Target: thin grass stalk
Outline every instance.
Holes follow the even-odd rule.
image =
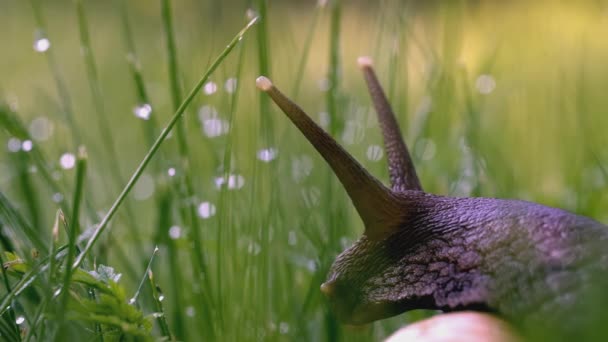
[[[217,261],[215,278],[216,282],[217,296],[217,307],[222,319],[224,315],[224,309],[223,300],[224,296],[223,289],[223,280],[226,270],[221,263],[226,260],[223,252],[225,252],[223,234],[224,231],[232,227],[229,217],[231,210],[227,209],[229,205],[228,187],[221,187],[219,197],[219,210],[222,213],[219,218],[216,240]],[[226,146],[224,152],[222,165],[223,167],[223,175],[224,180],[228,180],[230,176],[230,172],[232,168],[232,154],[237,122],[234,118],[236,113],[239,95],[241,86],[241,82],[237,81],[235,89],[230,98],[230,107],[228,120],[230,129],[229,134],[226,140]],[[236,75],[234,77],[239,81],[244,63],[245,48],[241,45],[239,50]],[[220,332],[224,329],[223,322],[223,318],[220,322]],[[229,245],[236,247],[233,242]]]
[[[294,79],[294,83],[292,89],[292,94],[291,96],[294,101],[297,100],[299,93],[303,76],[308,60],[310,54],[310,50],[312,43],[318,24],[319,18],[325,7],[325,4],[318,3],[318,4],[314,12],[313,17],[309,26],[301,53],[300,54],[301,57],[297,67]]]
[[[329,56],[329,65],[328,76],[329,88],[326,94],[326,104],[330,119],[329,132],[332,136],[336,136],[341,126],[342,120],[339,116],[338,109],[339,103],[338,103],[340,80],[340,37],[341,15],[341,0],[332,0],[330,3],[330,23]],[[334,181],[334,176],[328,168],[326,175],[326,189],[328,192],[325,208],[325,216],[329,218],[328,226],[330,227],[328,236],[329,238],[328,247],[322,247],[323,260],[330,260],[329,254],[331,250],[339,249],[339,237],[341,233],[341,228],[347,220],[343,206],[338,207],[334,204],[335,200],[333,197]],[[324,317],[324,322],[326,337],[327,341],[335,341],[340,339],[340,326],[331,312],[326,307]]]
[[[68,229],[68,249],[66,259],[62,289],[58,312],[60,316],[59,328],[57,337],[60,337],[63,329],[62,326],[65,322],[65,314],[69,299],[70,293],[69,289],[71,280],[73,274],[73,270],[70,266],[74,259],[78,248],[76,244],[76,239],[79,233],[79,214],[83,195],[87,164],[87,155],[84,147],[80,147],[76,166],[75,185],[75,189],[73,195],[72,208],[72,215]]]
[[[198,309],[202,312],[206,312],[211,315],[218,310],[209,309],[215,307],[213,304],[212,288],[210,285],[208,274],[208,268],[206,264],[199,223],[195,203],[189,200],[186,205],[185,210],[180,210],[183,216],[183,221],[188,223],[191,231],[194,248],[190,250],[190,254],[193,260],[194,274],[195,281],[203,286],[202,295],[197,297],[198,303]],[[166,40],[166,46],[167,52],[171,94],[174,110],[178,108],[181,101],[181,90],[179,82],[179,76],[176,47],[174,39],[174,34],[172,21],[171,0],[161,0],[161,13]],[[190,156],[185,129],[183,121],[179,121],[176,128],[179,154],[182,165],[182,179],[185,192],[183,196],[189,199],[194,198],[195,193],[190,174]],[[211,335],[208,337],[214,337],[213,319],[207,319],[208,324],[207,330]]]

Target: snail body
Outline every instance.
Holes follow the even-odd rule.
[[[391,188],[387,187],[370,174],[330,136],[325,132],[301,109],[286,97],[265,76],[258,77],[257,86],[271,97],[328,163],[346,190],[365,226],[365,231],[362,237],[337,257],[321,287],[338,319],[349,324],[362,324],[393,316],[412,309],[433,309],[447,311],[472,310],[492,312],[516,323],[543,321],[557,322],[571,315],[594,282],[608,278],[608,227],[592,219],[562,210],[524,201],[489,198],[459,198],[434,195],[423,191],[394,114],[376,77],[370,58],[362,57],[359,61],[377,112],[386,150]]]

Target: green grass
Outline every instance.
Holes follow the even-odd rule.
[[[602,5],[595,2],[512,4],[455,2],[426,5],[390,0],[375,4],[329,1],[324,6],[303,2],[246,2],[88,1],[7,1],[0,9],[0,39],[5,47],[0,67],[0,244],[2,268],[0,334],[10,340],[102,340],[170,338],[181,340],[332,340],[365,341],[383,338],[408,322],[433,313],[420,310],[359,328],[344,327],[336,320],[318,289],[336,255],[362,234],[363,226],[335,176],[298,132],[254,85],[255,77],[264,73],[298,102],[376,176],[388,180],[385,159],[368,158],[368,147],[383,144],[355,58],[371,54],[397,113],[425,189],[438,194],[528,199],[607,221],[608,156],[606,147],[608,66]],[[67,152],[77,155],[78,146],[86,147],[87,159],[76,158],[73,169],[63,169],[57,161]],[[49,139],[42,140],[33,123],[42,116],[55,127]],[[33,34],[50,39],[51,49],[39,54],[31,48]],[[9,152],[8,140],[34,142],[31,151]],[[135,118],[132,108],[147,105],[152,109],[148,121]],[[258,14],[261,20],[246,34],[233,35],[253,17]],[[257,154],[264,150],[276,159],[261,161]]]

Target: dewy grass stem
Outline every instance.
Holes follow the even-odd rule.
[[[151,148],[140,163],[128,182],[100,223],[93,233],[82,252],[71,267],[75,269],[81,265],[85,258],[101,235],[116,212],[139,178],[152,158],[156,153],[172,129],[181,117],[187,107],[200,90],[209,77],[223,61],[245,34],[257,21],[257,17],[249,22],[232,40],[212,64],[194,87],[178,109],[167,125],[163,130]]]

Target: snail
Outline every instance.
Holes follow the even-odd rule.
[[[338,319],[347,324],[363,324],[393,316],[412,309],[433,309],[447,312],[466,310],[489,312],[516,324],[526,325],[532,322],[552,322],[559,325],[565,318],[570,322],[585,319],[582,312],[573,313],[596,280],[606,280],[608,272],[608,227],[590,218],[527,201],[490,198],[463,198],[442,196],[428,193],[423,190],[394,114],[375,73],[370,57],[359,57],[358,63],[364,74],[382,131],[389,169],[390,189],[371,175],[346,151],[299,107],[279,91],[268,78],[261,76],[256,79],[257,87],[269,95],[327,162],[345,189],[365,226],[363,236],[350,247],[337,256],[321,289]]]

